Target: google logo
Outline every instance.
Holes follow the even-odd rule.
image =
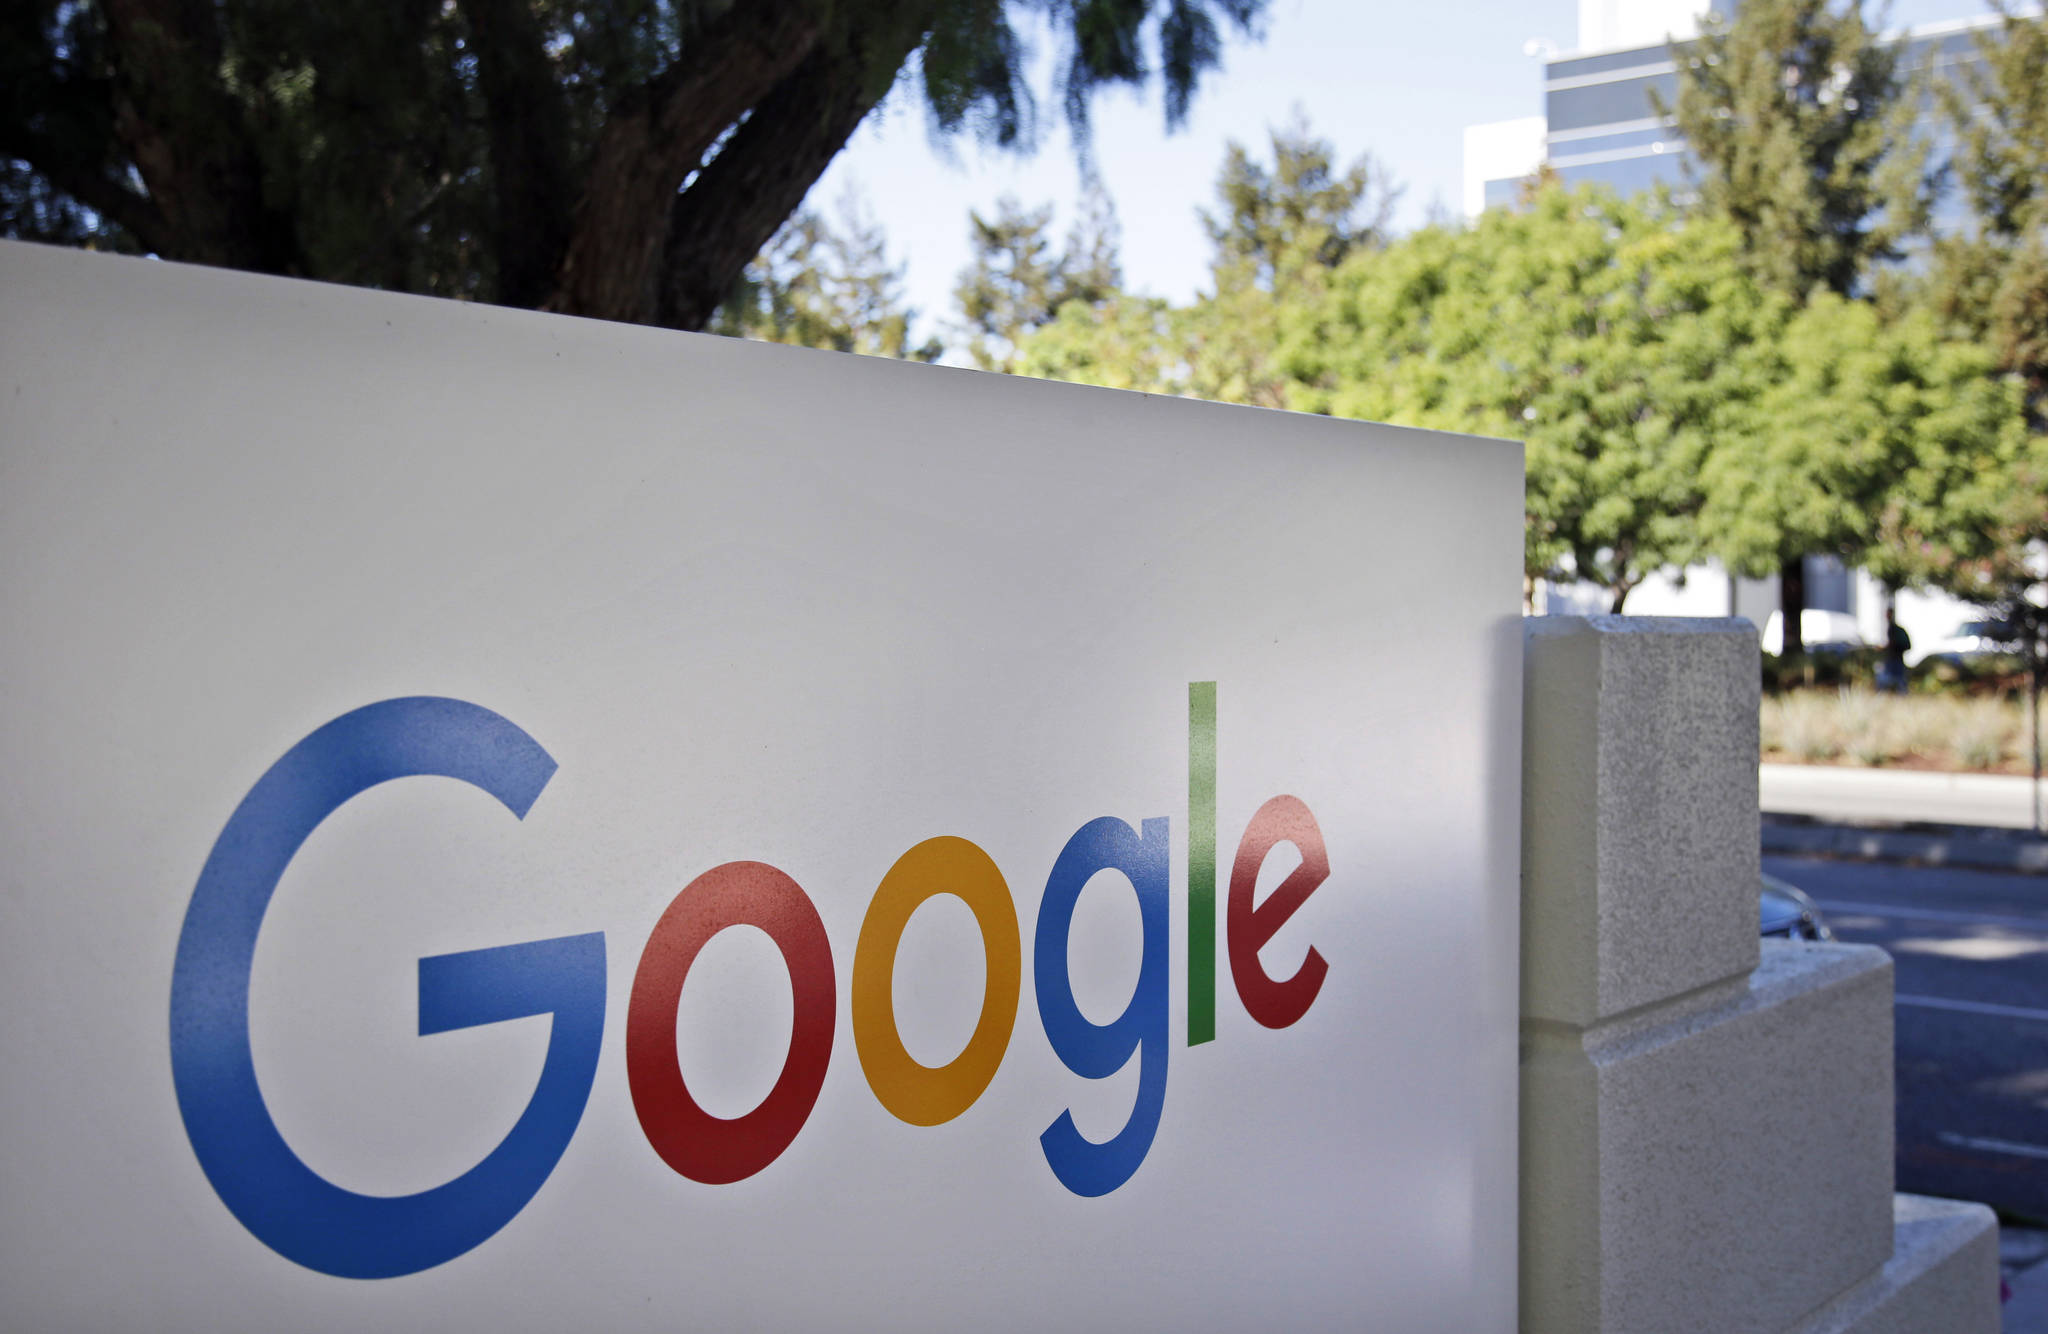
[[[478,786],[522,820],[558,767],[537,741],[501,715],[454,698],[408,697],[366,705],[317,728],[268,768],[232,814],[206,860],[184,917],[175,960],[169,1010],[172,1070],[180,1113],[199,1164],[224,1204],[262,1243],[307,1268],[340,1277],[383,1278],[418,1272],[461,1255],[495,1234],[529,1202],[556,1166],[579,1122],[595,1078],[606,1009],[606,941],[601,931],[419,959],[418,1032],[426,1035],[529,1016],[552,1015],[549,1043],[533,1096],[507,1136],[477,1165],[448,1182],[408,1196],[372,1196],[337,1187],[304,1165],[279,1133],[258,1086],[249,1036],[249,986],[258,930],[283,873],[314,828],[358,793],[401,776],[443,776]],[[803,887],[768,863],[741,860],[711,868],[686,884],[661,913],[641,953],[627,1005],[625,1062],[630,1095],[647,1142],[673,1171],[702,1184],[740,1183],[774,1162],[812,1114],[834,1048],[840,982],[822,919]],[[934,837],[909,848],[879,880],[858,935],[849,984],[852,1037],[866,1082],[884,1109],[911,1125],[938,1126],[964,1113],[988,1087],[1009,1048],[1025,967],[1016,906],[1002,872],[980,847],[961,837]],[[1033,929],[1032,978],[1039,1020],[1056,1057],[1078,1077],[1101,1079],[1139,1062],[1138,1094],[1125,1126],[1104,1143],[1085,1138],[1065,1111],[1038,1136],[1048,1168],[1077,1196],[1105,1196],[1135,1175],[1152,1145],[1165,1101],[1168,1067],[1169,820],[1102,817],[1076,830],[1050,867]],[[718,932],[745,923],[766,932],[786,962],[795,1007],[790,1044],[779,1078],[758,1106],[735,1119],[710,1115],[693,1099],[677,1064],[677,1002],[694,959]],[[1309,809],[1293,796],[1275,796],[1253,816],[1230,867],[1224,915],[1230,976],[1249,1015],[1271,1029],[1296,1023],[1316,999],[1328,966],[1313,948],[1289,978],[1268,976],[1257,953],[1329,874],[1323,838]],[[914,911],[943,893],[965,901],[979,928],[985,962],[983,1006],[967,1046],[947,1065],[929,1068],[908,1055],[897,1029],[892,992],[895,954]],[[1214,1039],[1216,970],[1215,683],[1189,686],[1188,1044]],[[1067,969],[1068,935],[1083,886],[1104,870],[1128,880],[1140,908],[1142,959],[1132,1000],[1115,1020],[1097,1025],[1080,1012]],[[1302,861],[1263,901],[1254,901],[1259,868],[1281,842],[1294,845]]]

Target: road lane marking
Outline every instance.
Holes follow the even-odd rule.
[[[2036,1021],[2048,1023],[2048,1009],[2037,1009],[1949,998],[1902,994],[1894,994],[1895,1005],[1935,1009]]]
[[[1815,898],[1815,903],[1825,911],[1831,913],[1871,915],[1911,920],[1973,925],[1988,925],[2048,935],[2048,918],[2030,918],[1934,909],[1908,908],[1886,905]]]
[[[1949,1145],[1989,1152],[2044,1160],[2048,1160],[2048,1147],[2020,1143],[1998,1139],[1967,1136],[1944,1131],[1937,1133],[1936,1139]]]

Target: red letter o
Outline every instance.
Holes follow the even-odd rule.
[[[688,884],[668,906],[650,937],[635,976],[627,1015],[626,1059],[629,1088],[644,1133],[659,1156],[677,1173],[708,1185],[743,1181],[772,1163],[795,1138],[814,1106],[828,1065],[836,1018],[836,985],[829,943],[815,905],[794,881],[776,868],[757,862],[733,862],[711,869]],[[794,1012],[790,1048],[774,1088],[754,1110],[736,1119],[714,1117],[695,1103],[683,1081],[676,1052],[677,1010],[684,979],[702,947],[718,932],[733,925],[753,925],[768,934],[784,957],[792,985]]]

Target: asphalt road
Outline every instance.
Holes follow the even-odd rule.
[[[1840,939],[1885,947],[1896,961],[1897,1188],[1903,1191],[1983,1201],[2011,1215],[2048,1223],[2048,876],[1766,856],[1763,869],[1801,887],[1817,900]]]

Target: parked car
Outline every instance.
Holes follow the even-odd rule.
[[[1847,652],[1867,646],[1855,617],[1849,613],[1808,608],[1801,615],[1801,640],[1808,653]],[[1764,652],[1776,656],[1783,651],[1783,613],[1774,610],[1767,620],[1761,635],[1761,645]]]
[[[1834,938],[1818,906],[1801,890],[1777,877],[1765,873],[1761,878],[1759,907],[1760,933],[1763,937],[1811,941],[1828,941]]]
[[[1959,624],[1948,636],[1922,644],[1916,644],[1905,653],[1905,663],[1912,668],[1928,660],[1957,662],[2009,652],[2016,636],[2012,627],[2006,622],[1987,620],[1971,620]]]

